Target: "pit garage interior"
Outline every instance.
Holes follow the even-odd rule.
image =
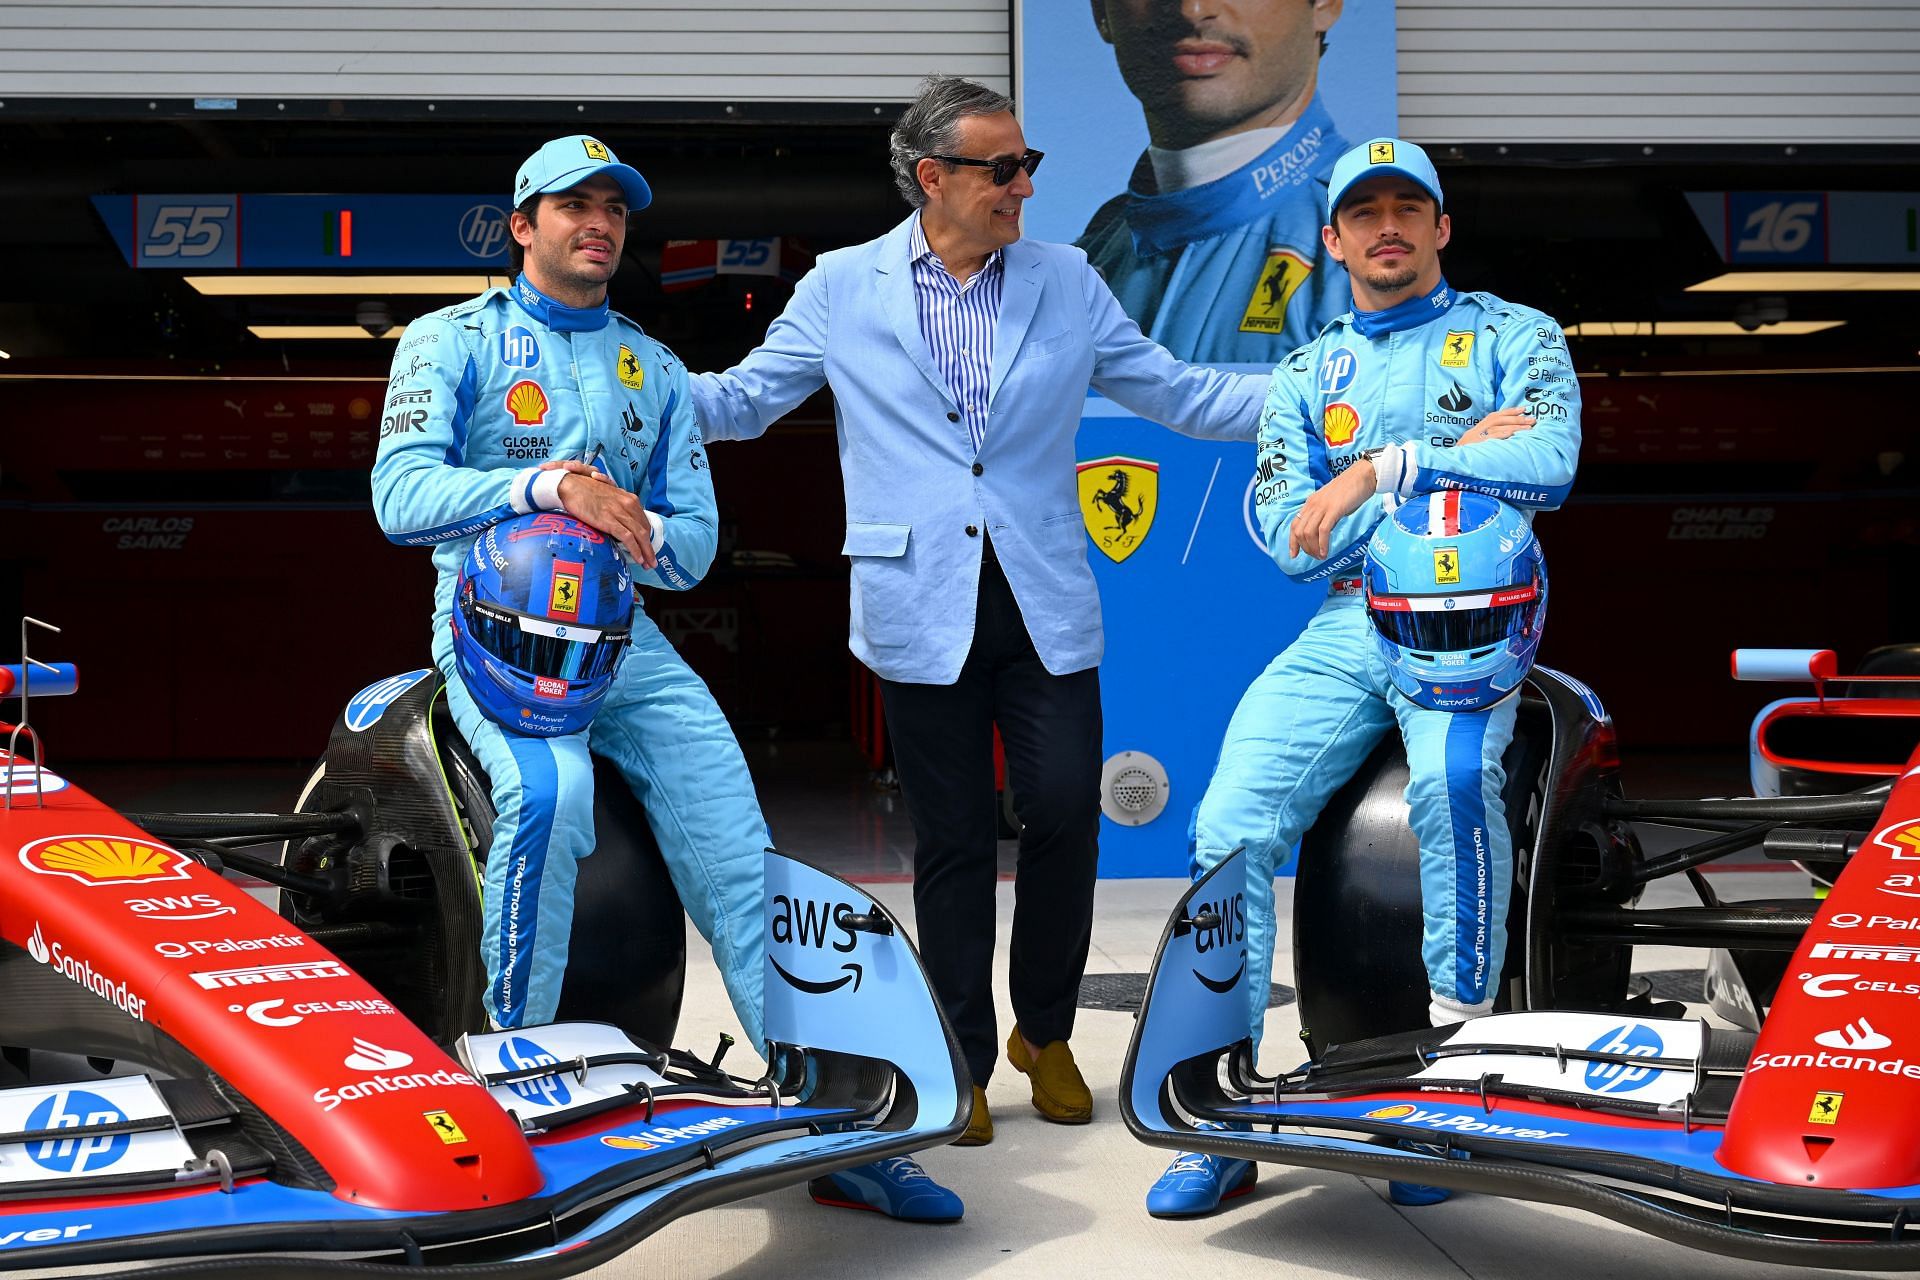
[[[426,664],[432,573],[425,554],[385,541],[369,510],[369,475],[394,343],[410,319],[506,279],[502,267],[352,262],[340,218],[390,197],[498,196],[525,155],[549,137],[590,130],[648,177],[656,200],[632,219],[611,302],[698,370],[724,369],[755,346],[817,254],[880,236],[906,212],[887,175],[887,130],[925,72],[958,72],[1015,94],[1048,72],[1050,52],[1021,37],[1037,3],[717,7],[713,12],[590,9],[592,35],[528,6],[472,5],[455,56],[407,67],[440,39],[446,9],[99,4],[0,6],[0,398],[0,629],[6,661],[18,661],[11,620],[26,614],[63,628],[31,648],[81,667],[82,694],[32,708],[51,765],[124,809],[279,809],[289,804],[347,698],[379,678]],[[1393,9],[1399,131],[1434,154],[1453,221],[1447,278],[1543,309],[1566,327],[1584,401],[1582,467],[1567,505],[1538,519],[1554,595],[1540,660],[1593,685],[1616,720],[1630,794],[1745,794],[1750,720],[1780,690],[1727,679],[1728,652],[1741,645],[1836,649],[1844,672],[1878,647],[1920,640],[1920,240],[1920,5],[1896,0],[1772,7],[1690,0],[1653,11],[1549,0],[1525,5],[1399,0]],[[1588,1275],[1774,1274],[1642,1239],[1563,1211],[1462,1199],[1441,1217],[1401,1211],[1359,1180],[1276,1173],[1235,1217],[1151,1226],[1136,1204],[1164,1160],[1106,1122],[1066,1140],[1025,1113],[1019,1078],[1003,1071],[990,1094],[1010,1133],[984,1153],[941,1153],[928,1165],[970,1200],[960,1246],[811,1206],[796,1192],[690,1219],[648,1246],[673,1274],[828,1274],[837,1251],[907,1275],[1190,1265],[1196,1256],[1302,1275]],[[821,393],[755,443],[711,446],[721,552],[700,587],[645,604],[713,691],[744,745],[777,840],[910,912],[912,834],[889,773],[873,680],[846,651],[848,571],[831,399]],[[1139,982],[1184,869],[1190,780],[1148,829],[1161,863],[1102,880],[1080,1055],[1098,1098],[1110,1098]],[[213,204],[210,193],[332,198],[300,233],[330,265],[276,272],[134,263],[112,227],[117,201]],[[1155,590],[1103,576],[1108,626],[1152,650]],[[1651,951],[1640,970],[1657,997],[1699,1005],[1697,955]],[[716,976],[694,972],[683,1023],[689,1044],[733,1028]],[[1797,869],[1744,853],[1711,870],[1728,895],[1763,897]],[[1208,656],[1167,645],[1162,680],[1196,679]],[[1290,1043],[1284,947],[1267,1044]],[[1217,743],[1231,695],[1182,730]],[[1275,572],[1239,590],[1305,593]],[[1028,121],[1029,146],[1062,148]],[[640,1254],[603,1274],[640,1274]]]

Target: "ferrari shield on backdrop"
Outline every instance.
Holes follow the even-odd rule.
[[[1394,133],[1397,120],[1394,0],[1272,0],[1190,20],[1179,7],[1133,0],[1021,6],[1022,82],[1015,88],[1025,134],[1049,159],[1023,223],[1026,235],[1083,247],[1132,319],[1178,358],[1264,373],[1350,305],[1346,273],[1325,257],[1320,238],[1329,169],[1350,140]],[[1289,582],[1269,559],[1252,513],[1259,484],[1253,445],[1193,440],[1134,417],[1097,393],[1089,393],[1078,441],[1079,494],[1105,617],[1104,755],[1165,772],[1164,810],[1129,809],[1135,790],[1104,795],[1100,871],[1107,876],[1179,875],[1186,870],[1187,819],[1207,784],[1227,719],[1247,683],[1299,632],[1324,595]]]

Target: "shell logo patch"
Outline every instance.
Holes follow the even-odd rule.
[[[19,854],[22,864],[37,874],[62,876],[92,887],[188,879],[190,859],[170,849],[139,839],[100,835],[69,835],[40,840],[22,847]]]
[[[1844,1092],[1826,1091],[1817,1091],[1808,1118],[1809,1123],[1828,1125],[1836,1124],[1844,1097]]]
[[[642,390],[644,382],[644,369],[629,346],[623,343],[619,347],[616,365],[616,373],[621,384],[633,390]]]
[[[1433,553],[1434,572],[1436,583],[1443,585],[1457,585],[1460,581],[1460,575],[1457,548],[1437,548]]]
[[[1476,334],[1470,331],[1448,331],[1443,347],[1440,363],[1442,367],[1453,368],[1464,368],[1468,366]]]
[[[656,1149],[660,1144],[638,1137],[623,1135],[608,1135],[601,1138],[602,1145],[616,1149],[646,1151]]]
[[[534,426],[543,425],[545,416],[550,406],[548,398],[540,384],[531,380],[522,380],[513,384],[506,393],[503,405],[517,426]]]
[[[1291,249],[1273,248],[1269,252],[1247,303],[1239,328],[1241,332],[1278,334],[1284,329],[1287,309],[1291,299],[1312,272],[1312,264]]]
[[[1372,1110],[1364,1114],[1362,1118],[1391,1120],[1402,1119],[1412,1115],[1418,1109],[1410,1104],[1395,1104]]]
[[[593,160],[607,163],[611,158],[610,153],[603,143],[591,138],[583,138],[582,142],[586,155]]]
[[[1875,837],[1875,843],[1892,850],[1894,860],[1920,860],[1920,821],[1911,821],[1901,826],[1881,833]]]
[[[1369,150],[1368,159],[1370,164],[1390,164],[1394,162],[1394,143],[1385,141],[1376,141],[1369,144]]]
[[[581,584],[584,568],[583,563],[554,560],[548,612],[550,617],[563,617],[577,621],[580,603]]]
[[[1356,409],[1351,405],[1344,402],[1331,402],[1323,410],[1323,435],[1328,446],[1343,446],[1352,442],[1360,425],[1360,419]]]

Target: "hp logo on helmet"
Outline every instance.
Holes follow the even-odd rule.
[[[565,1106],[570,1102],[571,1094],[562,1076],[553,1074],[511,1082],[507,1087],[517,1096],[529,1102],[546,1106]],[[499,1055],[502,1066],[509,1070],[558,1065],[559,1059],[534,1042],[524,1037],[511,1037],[503,1044]]]
[[[1643,1058],[1654,1058],[1663,1055],[1665,1045],[1657,1033],[1640,1024],[1627,1024],[1608,1031],[1587,1047],[1592,1052]],[[1658,1074],[1659,1068],[1629,1066],[1618,1062],[1590,1062],[1585,1069],[1585,1082],[1588,1088],[1599,1093],[1626,1093],[1634,1091],[1651,1081]]]
[[[508,235],[506,214],[497,206],[483,204],[473,206],[462,215],[459,225],[459,239],[464,250],[477,259],[492,259],[504,251]]]

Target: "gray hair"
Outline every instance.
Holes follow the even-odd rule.
[[[959,144],[960,121],[965,117],[996,114],[1013,110],[1013,100],[978,83],[960,77],[930,75],[923,81],[919,95],[901,115],[890,136],[890,162],[896,186],[903,198],[916,209],[925,205],[927,199],[916,175],[918,161],[932,153],[952,154]]]

